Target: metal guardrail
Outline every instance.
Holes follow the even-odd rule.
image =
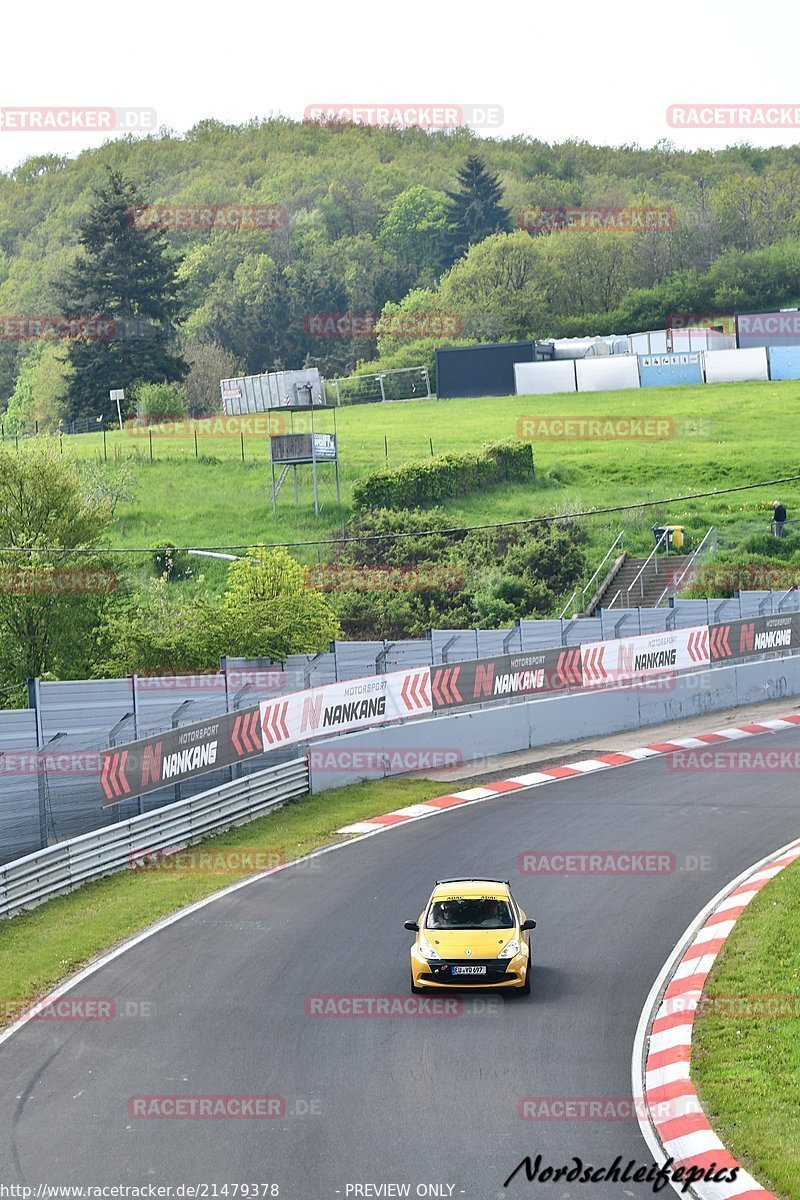
[[[85,882],[134,866],[148,855],[160,850],[179,850],[210,834],[244,824],[310,791],[307,759],[299,758],[247,776],[195,796],[92,832],[59,843],[0,866],[0,918],[7,917],[77,888]]]
[[[563,619],[565,615],[570,608],[575,597],[579,594],[581,598],[579,611],[582,612],[585,608],[585,601],[586,593],[600,575],[602,569],[613,553],[616,547],[623,544],[624,540],[624,531],[621,531],[617,536],[599,565],[589,580],[582,589],[576,588],[559,614],[559,619]]]

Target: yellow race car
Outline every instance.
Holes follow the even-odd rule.
[[[405,921],[405,929],[417,932],[417,939],[411,949],[411,992],[416,993],[431,989],[475,987],[513,989],[527,995],[530,991],[531,956],[529,931],[536,927],[536,921],[527,918],[512,896],[509,881],[493,879],[456,878],[437,881],[430,899],[418,921]]]

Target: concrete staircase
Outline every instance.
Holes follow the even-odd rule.
[[[606,609],[613,603],[613,608],[632,607],[653,607],[671,581],[677,579],[688,561],[689,555],[660,555],[651,561],[631,593],[628,601],[627,591],[647,561],[646,557],[630,557],[626,555],[612,578],[607,581],[593,609],[602,608]]]

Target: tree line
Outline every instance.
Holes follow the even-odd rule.
[[[32,158],[0,178],[0,321],[12,316],[97,314],[114,319],[117,336],[103,340],[0,336],[0,402],[12,427],[32,428],[83,415],[115,416],[107,390],[149,384],[177,384],[190,411],[204,411],[218,400],[217,381],[226,375],[315,364],[328,376],[430,362],[436,337],[399,338],[391,314],[457,314],[461,326],[452,340],[466,341],[619,332],[663,325],[668,313],[785,305],[798,298],[800,148],[735,146],[721,151],[683,151],[664,141],[653,147],[598,147],[577,141],[554,145],[523,137],[481,140],[467,130],[430,132],[302,123],[278,118],[237,127],[206,120],[186,133],[116,141],[71,160],[51,154]],[[668,228],[639,230],[520,228],[520,214],[536,207],[631,206],[671,208],[675,219]],[[317,313],[385,314],[374,336],[320,337],[308,319]],[[199,225],[166,219],[176,205],[225,211],[227,219]],[[279,216],[264,226],[229,216],[263,208]],[[136,224],[132,212],[165,213],[163,226]]]

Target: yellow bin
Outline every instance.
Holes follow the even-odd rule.
[[[672,547],[678,550],[683,548],[684,544],[684,533],[685,527],[681,525],[676,525],[674,526],[670,526],[671,534],[670,539]]]

